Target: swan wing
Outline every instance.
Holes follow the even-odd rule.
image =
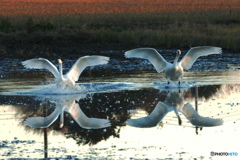
[[[57,107],[49,116],[45,117],[31,117],[27,118],[24,122],[24,125],[35,128],[46,128],[50,126],[53,122],[55,122],[61,112],[60,111]]]
[[[105,128],[111,126],[110,121],[106,119],[94,118],[90,118],[86,116],[76,102],[72,107],[67,110],[66,110],[78,124],[81,127],[87,129],[96,129]]]
[[[206,56],[212,54],[220,54],[222,53],[222,49],[219,47],[205,46],[201,46],[199,47],[194,47],[190,49],[179,63],[180,63],[183,68],[187,70],[190,69],[194,62],[201,56]]]
[[[57,66],[54,66],[51,62],[46,59],[42,58],[37,58],[39,59],[33,59],[27,60],[22,62],[22,65],[27,68],[36,69],[46,69],[50,71],[55,77],[56,78],[58,77],[59,73],[56,67]]]
[[[131,50],[130,50],[126,52],[125,53],[125,57],[129,58],[133,57],[146,59],[150,61],[158,72],[162,72],[164,69],[169,63],[158,53],[156,49],[150,48],[139,48]]]
[[[204,117],[198,114],[196,110],[193,108],[191,104],[187,103],[188,104],[185,104],[181,110],[181,111],[185,117],[189,120],[192,125],[200,127],[208,127],[219,126],[223,124],[223,120],[221,119],[216,119],[208,117]]]
[[[93,66],[103,64],[107,64],[109,60],[109,57],[103,56],[86,56],[79,58],[72,67],[66,75],[68,76],[66,77],[70,77],[76,81],[77,81],[80,75],[84,69],[88,66]]]
[[[167,108],[164,103],[160,102],[159,102],[155,108],[151,113],[150,115],[142,118],[134,119],[128,119],[127,121],[127,125],[140,128],[148,128],[157,126],[159,122],[163,119],[168,112]]]

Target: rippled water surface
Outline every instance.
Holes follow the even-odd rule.
[[[119,64],[117,68],[89,68],[81,76],[75,89],[58,89],[54,84],[53,76],[45,70],[24,70],[17,60],[17,64],[12,70],[2,69],[0,82],[0,158],[60,158],[103,159],[164,159],[169,158],[176,159],[180,158],[187,159],[207,159],[211,158],[230,159],[239,159],[240,149],[240,96],[240,69],[236,64],[229,64],[230,68],[219,69],[215,66],[212,70],[200,71],[196,68],[186,72],[181,88],[173,85],[169,86],[165,80],[163,74],[159,74],[154,70],[150,69],[128,70]],[[211,152],[228,152],[234,156],[211,156]]]

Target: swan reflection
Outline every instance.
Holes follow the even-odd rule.
[[[184,100],[182,94],[178,92],[169,92],[164,102],[158,102],[158,103],[155,108],[150,114],[149,116],[144,117],[136,119],[128,119],[127,121],[127,125],[135,127],[144,128],[148,128],[157,126],[158,124],[169,112],[174,111],[178,119],[179,126],[183,123],[179,115],[178,111],[182,113],[189,121],[192,125],[199,127],[205,127],[218,126],[223,124],[223,120],[221,119],[215,119],[207,117],[204,117],[198,114],[198,113],[193,107],[190,103],[188,103],[184,104]]]
[[[24,125],[35,128],[46,128],[56,121],[59,116],[60,116],[60,128],[62,128],[64,124],[64,112],[68,112],[71,116],[80,127],[87,129],[97,129],[109,127],[111,126],[109,119],[91,118],[87,117],[81,109],[79,105],[75,100],[79,100],[79,96],[64,96],[66,97],[59,96],[58,99],[55,99],[56,103],[56,107],[54,111],[48,116],[44,117],[31,117],[27,118],[24,122]]]

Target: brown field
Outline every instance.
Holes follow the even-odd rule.
[[[137,47],[156,47],[154,48],[188,49],[190,44],[194,46],[209,45],[222,47],[223,49],[235,52],[239,52],[240,48],[240,12],[240,0],[0,0],[0,57],[34,57],[35,55],[45,57],[51,57],[53,54],[63,56],[84,54],[85,52],[98,53],[104,50],[118,49],[125,50]]]
[[[38,15],[69,15],[99,13],[136,13],[151,12],[186,11],[195,11],[218,10],[235,10],[240,9],[240,0],[4,0],[0,2],[1,9],[0,10],[0,15],[16,16],[17,15],[31,15],[29,16]]]

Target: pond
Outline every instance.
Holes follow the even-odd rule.
[[[232,56],[231,63],[222,60],[220,68],[216,67],[217,60],[212,60],[208,67],[207,63],[203,61],[196,62],[195,68],[185,73],[181,87],[167,84],[162,73],[157,73],[147,61],[114,59],[112,63],[117,62],[117,66],[111,63],[111,67],[89,67],[82,73],[75,89],[63,90],[58,89],[54,84],[53,76],[47,70],[32,70],[24,69],[19,62],[23,60],[5,59],[1,62],[6,66],[1,68],[0,91],[0,158],[48,158],[113,159],[190,159],[239,158],[240,130],[240,102],[239,98],[240,90],[240,74],[238,57]],[[128,66],[133,61],[134,65]]]

